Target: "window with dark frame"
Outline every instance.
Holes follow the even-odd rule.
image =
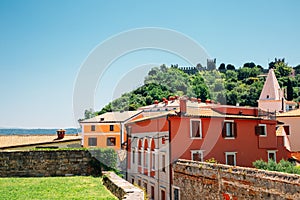
[[[88,138],[88,146],[97,146],[97,138],[93,137],[89,137],[91,138]]]
[[[132,162],[134,165],[135,161],[135,149],[133,149],[132,152]]]
[[[91,131],[95,131],[96,128],[95,125],[91,125]]]
[[[236,138],[237,136],[237,126],[235,122],[231,121],[225,121],[223,122],[222,137],[225,138]]]
[[[162,171],[165,172],[166,172],[166,160],[165,155],[162,155]]]
[[[138,164],[140,167],[142,162],[141,159],[142,161],[141,155],[142,157],[142,151],[140,148],[138,151]]]
[[[226,164],[229,165],[235,166],[236,165],[235,154],[233,153],[229,153],[231,154],[226,154]]]
[[[114,137],[108,137],[107,140],[107,146],[116,146],[116,138]]]
[[[202,162],[203,160],[203,153],[200,151],[195,151],[193,152],[192,153],[192,160],[194,161],[198,161]]]
[[[288,125],[284,125],[283,127],[286,134],[286,135],[290,135],[290,126]]]
[[[161,200],[166,200],[166,194],[164,190],[161,190]]]
[[[145,181],[143,187],[144,188],[146,195],[147,193],[147,183]]]
[[[154,186],[151,186],[151,194],[150,198],[153,200],[154,200],[154,196],[155,192]]]
[[[255,134],[259,136],[267,136],[267,129],[266,124],[259,124],[259,125],[255,127]]]
[[[174,200],[179,200],[179,189],[178,188],[174,188]]]
[[[194,138],[202,138],[201,122],[200,120],[191,120],[191,137]]]
[[[152,152],[152,170],[155,170],[155,154],[156,153]]]
[[[272,160],[276,162],[276,151],[268,151],[268,161]]]
[[[110,131],[114,131],[114,125],[110,125]]]

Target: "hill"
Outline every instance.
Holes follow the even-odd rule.
[[[221,64],[218,70],[197,70],[192,74],[185,73],[184,70],[176,65],[169,67],[162,65],[159,67],[155,67],[150,70],[144,81],[144,85],[131,92],[123,94],[120,98],[114,100],[107,105],[100,111],[95,113],[98,115],[110,111],[131,110],[135,110],[139,107],[152,104],[154,100],[160,100],[164,97],[185,95],[191,97],[201,98],[202,101],[209,99],[213,100],[222,104],[233,105],[238,104],[242,106],[257,106],[257,102],[263,86],[268,69],[263,69],[262,67],[251,62],[252,63],[246,63],[238,69],[229,63],[226,68],[224,63]],[[287,100],[293,100],[299,103],[300,74],[297,74],[299,66],[293,68],[287,65],[283,59],[277,59],[269,64],[269,68],[274,68],[275,73],[281,88],[285,88]]]

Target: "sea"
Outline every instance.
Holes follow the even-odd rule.
[[[56,134],[56,131],[59,129],[45,129],[41,128],[33,129],[13,128],[0,128],[0,135],[41,135],[45,134],[46,135]],[[81,129],[79,128],[66,128],[66,134],[77,134],[81,133]]]

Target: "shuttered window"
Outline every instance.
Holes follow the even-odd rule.
[[[255,127],[255,134],[259,136],[267,136],[267,129],[266,124],[259,124],[259,125]]]
[[[225,121],[223,122],[222,137],[227,138],[236,138],[237,136],[237,124],[235,122],[231,121]]]

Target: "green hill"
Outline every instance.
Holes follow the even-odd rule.
[[[180,96],[185,95],[191,97],[201,98],[202,101],[209,99],[213,100],[222,104],[233,105],[238,104],[242,106],[257,106],[257,102],[265,80],[265,76],[268,70],[252,63],[246,63],[238,69],[229,63],[226,68],[224,63],[221,64],[218,70],[207,70],[197,71],[192,74],[185,73],[183,68],[179,68],[177,64],[170,67],[163,65],[159,67],[155,67],[150,70],[144,80],[144,85],[128,93],[123,94],[121,97],[112,101],[96,114],[100,114],[111,111],[130,110],[135,110],[139,107],[152,104],[154,100],[160,100],[164,97],[174,96],[176,95]],[[294,70],[284,62],[284,59],[280,60],[275,59],[275,62],[271,62],[268,67],[273,68],[278,79],[280,86],[285,89],[286,97],[289,100],[299,101],[300,74],[297,74],[299,66],[295,67]]]

